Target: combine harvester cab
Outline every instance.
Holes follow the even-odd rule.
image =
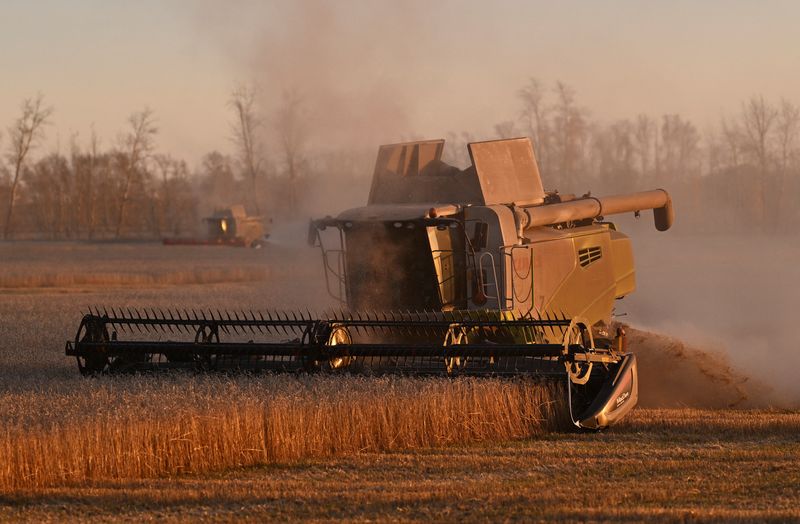
[[[367,205],[311,222],[308,242],[321,248],[328,292],[341,303],[341,310],[324,315],[294,312],[130,311],[95,309],[84,316],[74,341],[67,342],[67,355],[75,356],[84,374],[176,367],[208,369],[257,369],[287,371],[513,376],[539,376],[562,384],[571,422],[579,428],[602,429],[618,421],[637,404],[638,384],[635,356],[626,350],[624,331],[611,323],[613,302],[635,290],[635,277],[630,240],[603,217],[653,208],[657,230],[667,230],[673,219],[670,196],[662,190],[606,197],[576,197],[544,191],[530,140],[522,138],[468,144],[472,165],[464,171],[441,161],[444,140],[380,146]],[[142,341],[140,332],[160,334]]]

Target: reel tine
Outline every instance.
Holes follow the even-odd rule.
[[[246,333],[250,329],[251,334],[255,335],[255,333],[245,310],[241,310],[240,312],[242,316],[241,324],[243,332]]]
[[[105,306],[103,306],[103,312],[105,313],[105,317],[108,319],[112,329],[117,329],[117,324],[115,321],[117,320],[116,315],[113,314],[109,315],[107,310]],[[113,311],[113,307],[112,310]]]
[[[359,324],[364,322],[363,321],[360,311],[354,314],[358,323],[354,324],[354,327],[357,334],[360,334],[360,329]]]
[[[160,311],[158,312],[151,308],[154,318],[159,322],[155,325],[161,329],[163,333],[166,333],[166,328],[164,324],[164,319]]]
[[[283,312],[279,312],[283,315],[282,322],[282,328],[284,332],[285,332],[288,336],[291,329],[290,321],[288,312],[284,311],[281,311]],[[286,330],[288,326],[289,330]]]
[[[365,320],[362,327],[365,335],[373,334],[381,332],[379,325],[379,320],[377,312],[367,310],[362,312],[358,312],[353,315],[361,317],[362,313]]]
[[[186,313],[184,309],[182,314],[181,310],[177,309],[176,310],[177,314],[181,322],[181,324],[185,332],[190,333],[192,332],[188,324],[191,321],[189,320],[188,315],[184,315]]]
[[[111,329],[115,329],[114,323],[113,322],[113,318],[109,315],[105,306],[103,306],[102,309],[104,313],[102,317],[106,319],[106,322],[113,328]],[[96,307],[96,308],[99,314],[99,307]]]
[[[150,314],[151,313],[147,313],[147,308],[144,308],[144,309],[149,320],[150,320],[152,320],[151,326],[153,327],[153,331],[158,331],[159,329],[163,329],[155,311],[152,307],[150,311],[153,314],[152,319],[151,319]]]
[[[487,325],[492,325],[498,332],[501,336],[505,336],[513,339],[516,334],[517,336],[516,327],[514,324],[515,320],[513,310],[511,313],[511,319],[504,318],[502,311],[498,317],[493,317],[488,310],[484,310],[483,313]]]
[[[568,331],[569,320],[567,319],[567,315],[562,311],[564,310],[560,310],[561,317],[560,321],[562,322],[561,327],[562,332],[566,333],[567,329]]]
[[[269,319],[269,322],[268,320],[264,318],[263,314],[259,309],[259,317],[263,324],[262,325],[268,334],[272,334],[271,325],[270,326],[271,320],[269,313],[268,309],[267,311],[267,315]]]
[[[276,323],[276,334],[278,331],[277,327],[278,328],[280,328],[284,333],[287,337],[289,335],[288,331],[286,329],[283,318],[281,318],[281,312],[277,310],[275,310]]]
[[[422,316],[421,312],[417,311],[411,312],[408,308],[406,311],[406,315],[412,322],[416,322],[421,328],[423,334],[428,337],[432,336],[430,322],[427,313],[425,313],[425,317]]]
[[[238,328],[233,320],[230,315],[230,310],[226,310],[221,312],[218,311],[220,318],[223,322],[227,322],[229,326],[234,332],[234,333],[239,334]],[[226,324],[220,324],[224,326]]]
[[[129,321],[130,324],[136,327],[136,328],[141,334],[142,330],[140,325],[137,321],[139,316],[133,314],[130,310],[131,309],[128,309]]]
[[[234,330],[238,335],[239,333],[239,328],[241,328],[240,320],[238,316],[238,314],[235,310],[233,311],[234,319],[231,319],[230,312],[229,310],[226,310],[226,315]],[[242,330],[244,331],[243,327]]]
[[[115,320],[118,320],[119,315],[117,313],[114,308],[115,307],[111,307],[111,312]],[[114,329],[117,329],[121,331],[124,331],[123,326],[122,324],[118,324],[118,326]]]
[[[171,326],[170,322],[166,315],[165,311],[163,309],[159,308],[158,312],[161,319],[163,328],[170,331],[170,333],[174,333]]]
[[[502,329],[502,327],[498,321],[489,318],[487,310],[475,310],[474,313],[475,323],[479,328],[480,332],[487,333],[491,333],[493,329]]]
[[[411,335],[413,335],[415,325],[420,325],[420,318],[418,314],[416,316],[411,314],[410,310],[406,310],[405,313],[401,310],[392,311],[392,321],[394,325],[393,328]]]
[[[253,310],[252,309],[248,312],[250,312],[250,320],[251,324],[250,325],[252,330],[254,328],[258,330],[259,333],[263,334],[263,330],[261,325],[258,322],[255,316],[255,314]]]
[[[256,329],[258,329],[258,332],[261,333],[261,328],[257,325],[255,317],[252,310],[249,310],[250,316],[251,317],[247,318],[247,311],[244,311],[243,314],[248,324],[247,324],[252,334],[256,335]]]
[[[201,309],[200,312],[202,319],[203,323],[207,323],[208,322],[205,311]],[[200,324],[200,320],[197,316],[197,314],[193,309],[192,311],[193,313],[195,318],[193,319],[198,323],[196,324]],[[211,315],[211,311],[209,309],[209,316],[210,316],[214,317]]]
[[[221,312],[217,309],[216,311],[217,315],[216,322],[217,320],[218,325],[226,334],[230,334],[230,332],[224,322],[224,318]],[[214,316],[213,311],[210,311],[212,318],[213,320]]]
[[[167,311],[169,314],[169,319],[170,323],[168,325],[169,328],[171,333],[174,333],[173,328],[174,327],[178,332],[182,331],[181,328],[180,324],[176,323],[175,319],[173,315],[173,310],[169,309]]]
[[[143,323],[144,330],[148,332],[153,330],[152,326],[149,322],[150,319],[146,308],[143,307],[142,312],[142,320],[146,322]]]

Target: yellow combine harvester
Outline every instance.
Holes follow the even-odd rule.
[[[578,427],[596,429],[614,424],[635,406],[639,391],[635,356],[627,350],[623,331],[611,325],[613,302],[635,290],[633,257],[629,238],[604,219],[609,215],[653,209],[656,228],[664,232],[674,221],[670,197],[664,189],[605,197],[561,195],[544,191],[530,140],[522,138],[468,144],[472,165],[464,170],[442,163],[443,140],[381,146],[367,205],[311,222],[309,241],[322,249],[328,291],[343,304],[340,311],[324,315],[297,312],[123,311],[115,308],[93,310],[83,318],[75,340],[67,343],[67,355],[76,356],[82,373],[181,367],[339,373],[387,373],[461,375],[529,375],[563,380],[572,422]],[[159,332],[167,335],[141,340],[140,332]]]

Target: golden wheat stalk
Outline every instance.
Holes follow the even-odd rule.
[[[393,450],[436,447],[475,442],[527,438],[552,428],[563,415],[555,386],[520,380],[478,379],[442,379],[270,376],[258,378],[222,379],[195,379],[188,377],[160,382],[151,378],[132,378],[122,385],[89,386],[82,399],[75,403],[76,412],[95,402],[108,404],[102,409],[47,417],[47,427],[38,427],[21,418],[0,432],[0,490],[11,490],[80,482],[89,480],[155,477],[185,473],[200,473],[232,467],[289,462],[311,458]]]

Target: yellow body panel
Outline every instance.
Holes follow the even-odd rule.
[[[607,225],[601,224],[563,230],[548,228],[534,228],[524,231],[529,242],[512,250],[509,264],[512,274],[510,285],[514,299],[514,309],[522,313],[530,311],[535,314],[559,313],[571,318],[580,317],[592,324],[599,322],[609,323],[614,300],[630,293],[635,289],[635,274],[630,240],[627,236],[612,229]],[[524,274],[520,270],[527,260],[532,260],[532,278],[523,278]],[[521,289],[524,285],[531,286],[532,308]],[[529,251],[527,257],[521,254],[522,249]]]

